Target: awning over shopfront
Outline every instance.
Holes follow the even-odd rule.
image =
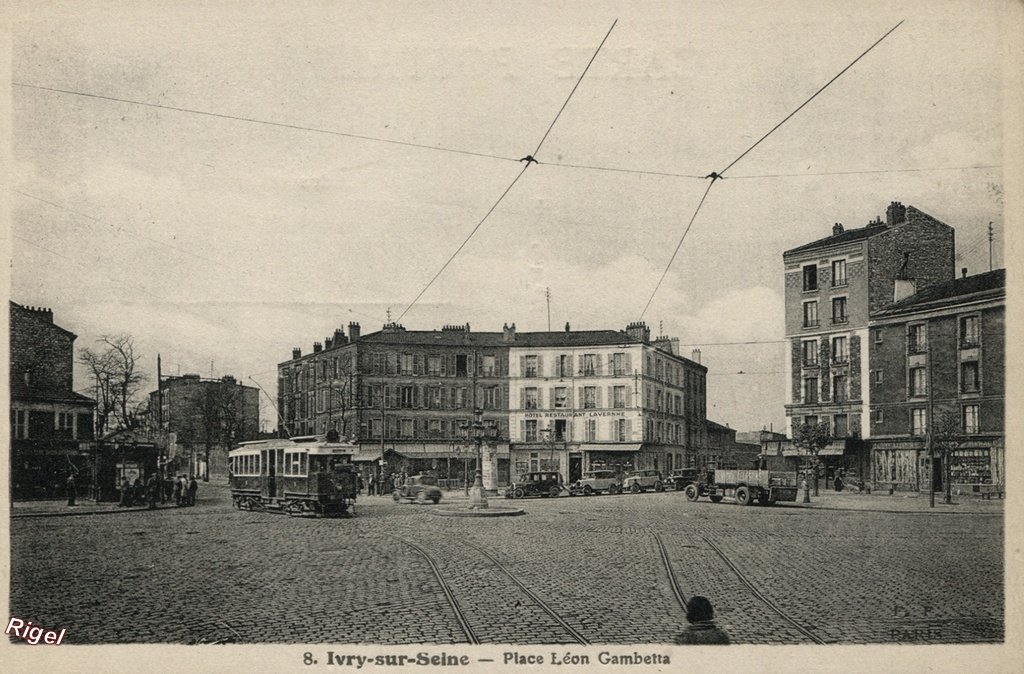
[[[638,443],[620,443],[618,444],[585,444],[580,447],[581,451],[596,452],[636,452],[640,450],[642,445]]]
[[[818,452],[818,456],[840,456],[844,454],[847,442],[845,438],[835,440]],[[782,456],[810,456],[807,449],[794,446],[790,444],[789,446],[784,445],[782,451]]]
[[[351,460],[354,463],[377,462],[381,457],[381,453],[379,448],[375,450],[362,450],[352,455]]]
[[[447,443],[410,443],[408,444],[396,444],[392,447],[388,446],[388,451],[410,459],[439,459],[476,458],[476,445],[466,445],[460,444],[454,445]],[[509,443],[498,443],[494,445],[483,444],[482,451],[486,457],[492,450],[497,457],[508,458],[509,454]],[[379,458],[379,449],[376,456]]]

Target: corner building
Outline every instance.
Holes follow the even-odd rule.
[[[785,271],[785,331],[790,350],[786,363],[786,413],[789,436],[800,423],[829,422],[835,441],[819,454],[829,468],[842,465],[868,475],[871,457],[866,441],[871,437],[870,408],[869,321],[872,313],[924,289],[954,278],[954,229],[914,207],[892,202],[887,209],[885,222],[879,218],[860,228],[846,229],[836,222],[829,236],[786,251],[783,255]]]

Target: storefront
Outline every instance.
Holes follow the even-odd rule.
[[[495,443],[491,444],[484,442],[478,455],[477,446],[457,443],[397,443],[393,449],[385,453],[386,474],[401,473],[408,475],[429,473],[437,477],[443,487],[460,488],[473,482],[479,461],[483,484],[486,490],[494,490],[509,485],[510,452],[508,443]]]

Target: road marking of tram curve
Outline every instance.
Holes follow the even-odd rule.
[[[721,549],[706,536],[702,536],[703,540],[707,543],[732,570],[740,581],[759,599],[781,617],[788,622],[800,632],[817,644],[824,645],[827,643],[812,632],[808,630],[798,623],[755,587],[751,582],[726,555]]]
[[[420,546],[404,538],[390,533],[381,532],[385,535],[399,540],[419,552],[427,562],[434,574],[445,596],[452,608],[457,621],[471,644],[480,644],[481,642],[473,630],[466,616],[452,590],[443,577],[434,559]]]

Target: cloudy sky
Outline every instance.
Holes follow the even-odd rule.
[[[20,303],[53,307],[57,322],[78,334],[81,348],[105,333],[131,332],[154,370],[160,352],[165,371],[252,377],[274,393],[276,364],[354,319],[368,332],[379,329],[389,311],[411,330],[469,322],[474,330],[547,329],[546,287],[551,289],[551,325],[585,329],[620,328],[639,318],[705,189],[705,174],[721,170],[902,19],[902,26],[738,163],[712,189],[644,319],[655,329],[700,347],[710,372],[708,416],[742,430],[783,425],[782,251],[830,233],[833,222],[859,228],[899,199],[957,227],[958,267],[988,270],[987,225],[993,222],[995,267],[1003,264],[1005,52],[1016,14],[1013,3],[557,3],[274,3],[96,3],[26,3],[14,11],[12,62],[11,297]],[[411,303],[523,168],[516,159],[533,152],[615,19],[617,24],[524,175],[417,304]],[[382,140],[459,150],[450,153]]]

